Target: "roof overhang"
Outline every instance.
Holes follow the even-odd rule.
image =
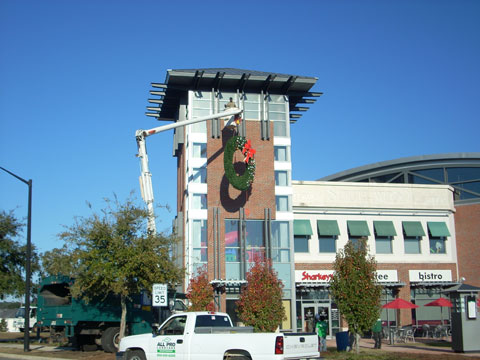
[[[323,93],[309,91],[319,78],[266,72],[228,68],[208,68],[204,69],[168,69],[165,83],[152,83],[154,90],[149,93],[161,97],[150,101],[159,105],[155,108],[149,107],[148,111],[154,111],[145,114],[161,120],[175,120],[181,99],[187,91],[209,91],[214,90],[228,92],[246,92],[287,95],[291,111],[305,112],[308,107],[298,107],[297,104],[312,104]],[[290,113],[291,118],[294,122],[302,114]]]

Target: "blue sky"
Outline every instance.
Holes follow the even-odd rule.
[[[164,82],[167,69],[229,67],[319,77],[313,90],[325,93],[292,128],[293,179],[312,180],[357,166],[409,156],[455,152],[479,152],[480,16],[480,0],[421,0],[241,1],[221,1],[31,0],[0,0],[0,165],[25,179],[33,179],[33,217],[32,240],[41,252],[62,246],[56,235],[77,216],[89,216],[88,201],[98,210],[104,207],[102,198],[116,196],[124,200],[132,190],[140,197],[138,188],[139,164],[136,156],[135,129],[157,127],[159,122],[144,115],[151,82]],[[176,210],[176,159],[172,157],[172,132],[166,132],[147,139],[156,204],[170,206],[173,211],[159,211],[158,230],[168,230]],[[27,215],[27,186],[4,172],[0,172],[0,210],[14,210],[19,219]]]

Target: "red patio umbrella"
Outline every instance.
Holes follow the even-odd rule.
[[[441,318],[442,326],[444,325],[443,312],[443,307],[451,307],[453,306],[451,302],[448,299],[441,297],[431,302],[424,305],[425,306],[436,306],[441,307]]]
[[[417,305],[400,298],[396,298],[396,299],[382,306],[382,308],[389,309],[407,309],[418,308],[419,306]],[[390,324],[388,324],[388,330],[390,334]],[[390,343],[392,344],[395,342],[393,341]]]
[[[407,309],[418,308],[419,306],[417,305],[400,298],[398,298],[382,306],[382,308],[391,309]]]
[[[451,307],[453,306],[451,302],[448,299],[441,297],[431,302],[424,305],[425,306],[432,306],[447,307]]]

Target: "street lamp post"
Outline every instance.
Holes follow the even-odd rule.
[[[30,178],[28,181],[20,177],[6,169],[2,167],[0,167],[3,170],[16,178],[24,183],[28,185],[28,210],[27,231],[27,235],[26,264],[25,268],[26,274],[25,297],[25,311],[24,334],[24,352],[30,351],[29,344],[30,346],[30,293],[31,271],[31,230],[32,208],[32,181]]]

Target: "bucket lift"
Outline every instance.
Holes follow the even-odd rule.
[[[153,128],[149,130],[144,130],[140,129],[135,132],[138,152],[137,157],[140,157],[141,174],[139,179],[142,197],[147,206],[148,214],[148,228],[152,233],[156,232],[155,216],[154,209],[154,201],[152,181],[152,175],[149,169],[148,159],[146,147],[146,138],[152,135],[172,129],[191,124],[219,118],[227,118],[228,120],[225,126],[235,123],[234,122],[242,112],[241,109],[234,107],[230,107],[222,112],[178,122]]]

